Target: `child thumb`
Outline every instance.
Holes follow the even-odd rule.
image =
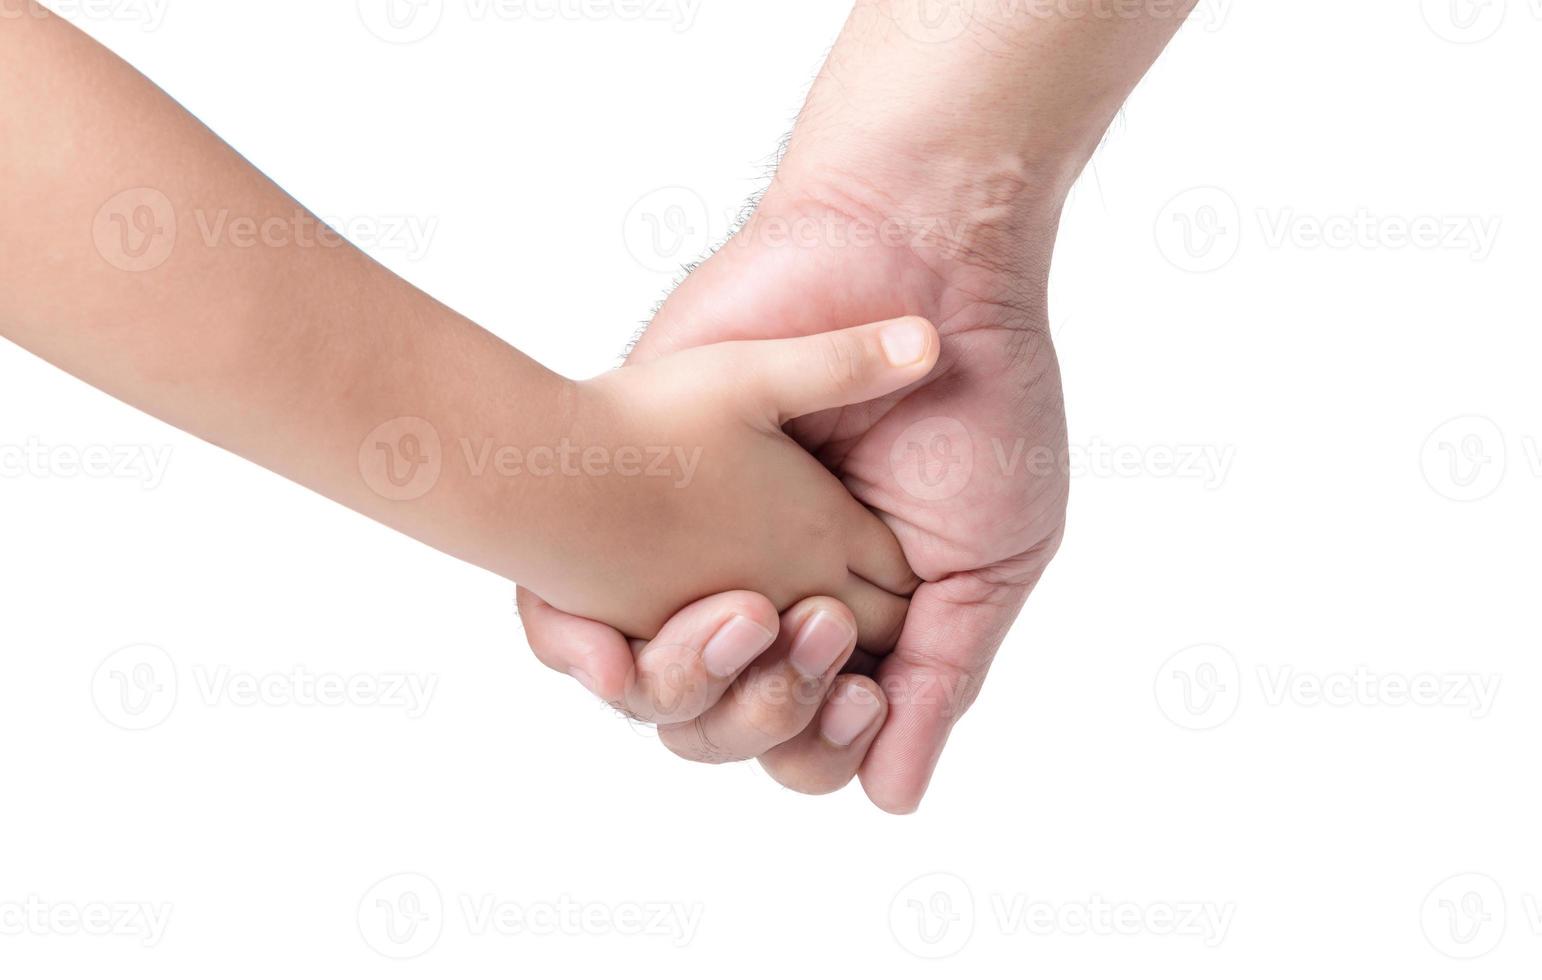
[[[935,365],[941,344],[935,327],[923,317],[909,316],[856,327],[790,339],[750,342],[744,346],[765,403],[778,417],[778,423],[822,410],[861,403],[886,395],[925,377]]]

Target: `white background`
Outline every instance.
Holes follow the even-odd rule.
[[[512,589],[120,405],[10,346],[0,350],[0,535],[1,717],[8,791],[0,813],[0,970],[8,976],[408,976],[629,975],[1141,976],[1344,975],[1519,977],[1542,961],[1542,869],[1536,763],[1542,695],[1536,624],[1542,471],[1538,322],[1539,192],[1534,114],[1542,4],[1525,0],[1256,4],[1206,1],[1131,101],[1068,206],[1051,294],[1079,473],[1064,550],[1011,635],[977,707],[959,727],[919,815],[884,817],[855,789],[817,800],[781,791],[752,764],[716,769],[685,764],[529,656],[512,613]],[[448,0],[432,34],[406,46],[376,37],[352,0],[113,0],[70,16],[145,72],[303,201],[409,279],[563,372],[603,371],[674,280],[669,268],[720,235],[763,172],[844,15],[840,3],[649,0],[646,8],[600,1],[569,17],[533,0],[517,18]],[[432,684],[426,703],[311,705],[287,685],[296,675]],[[163,934],[90,936],[67,924],[96,906],[170,908]],[[126,458],[170,452],[163,478],[78,475],[66,454],[95,445]],[[386,907],[421,912],[413,932],[384,933]],[[150,680],[152,697],[124,708],[122,676]],[[263,679],[264,702],[241,703],[231,679]],[[520,932],[487,922],[489,906],[527,916]],[[1441,236],[1411,243],[1403,230],[1430,221]],[[1440,686],[1438,703],[1405,703],[1426,682]],[[653,247],[650,220],[684,236]],[[46,451],[43,466],[16,464],[25,446]]]

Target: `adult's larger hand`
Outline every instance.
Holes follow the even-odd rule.
[[[859,2],[808,101],[773,185],[742,230],[677,289],[633,353],[634,359],[726,339],[793,335],[913,313],[931,318],[944,338],[939,366],[921,385],[872,403],[797,420],[788,430],[841,476],[855,496],[885,516],[925,584],[916,592],[898,647],[876,665],[876,677],[889,701],[887,717],[859,769],[867,794],[883,809],[906,813],[918,805],[954,722],[972,702],[1000,644],[1061,541],[1067,491],[1064,412],[1057,365],[1047,329],[1046,282],[1061,203],[1114,113],[1194,3],[1190,0],[1117,19],[1003,9],[989,16],[967,4],[939,22],[921,0]],[[533,646],[549,664],[618,650],[618,638],[527,601]],[[820,740],[800,737],[762,756],[770,772],[785,784],[814,792],[844,780]],[[688,733],[665,732],[682,755],[704,756]]]

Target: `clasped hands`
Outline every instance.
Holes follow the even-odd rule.
[[[578,385],[578,429],[630,431],[636,439],[704,449],[688,488],[650,493],[619,489],[626,506],[601,510],[603,551],[594,564],[566,562],[571,586],[518,593],[527,640],[538,657],[635,719],[656,724],[661,743],[685,759],[716,763],[757,758],[777,782],[803,793],[831,793],[858,775],[873,802],[893,813],[917,808],[954,721],[971,705],[993,656],[1061,539],[1066,491],[1063,467],[999,466],[1000,448],[1044,450],[1057,462],[1064,459],[1065,433],[1058,372],[1044,325],[1040,250],[1000,263],[920,238],[851,248],[833,233],[795,244],[769,230],[805,220],[828,230],[882,224],[911,228],[921,219],[851,181],[836,190],[784,170],[744,228],[675,291],[621,370]]]
[[[1059,371],[1047,327],[1047,278],[1063,201],[1116,113],[1195,1],[1117,19],[979,3],[938,18],[926,0],[857,0],[784,148],[773,183],[739,231],[676,289],[620,371],[580,384],[564,380],[350,248],[252,247],[176,234],[177,218],[228,210],[264,222],[300,207],[140,75],[54,16],[10,21],[0,43],[19,86],[0,117],[0,161],[13,219],[0,228],[11,289],[0,291],[0,334],[121,399],[440,549],[525,584],[518,595],[527,637],[537,657],[658,730],[672,752],[707,763],[756,757],[779,783],[803,793],[831,792],[858,774],[870,799],[890,813],[917,808],[954,724],[975,698],[996,652],[1062,540],[1067,492],[1066,431]],[[563,440],[603,454],[666,444],[692,461],[683,481],[586,472],[565,480],[491,480],[413,452],[413,472],[431,476],[411,492],[374,478],[391,462],[398,425],[506,449]],[[151,216],[152,263],[109,233],[126,209]]]

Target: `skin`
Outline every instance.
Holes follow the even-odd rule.
[[[385,270],[336,236],[138,73],[65,22],[39,10],[0,23],[0,211],[0,334],[96,387],[450,554],[544,590],[560,607],[641,635],[655,635],[681,606],[715,592],[743,591],[743,621],[714,649],[721,622],[701,640],[716,652],[693,702],[678,699],[674,709],[704,710],[751,656],[768,649],[785,609],[797,631],[818,624],[818,651],[785,637],[783,656],[823,690],[856,643],[883,650],[895,642],[915,580],[891,531],[781,428],[795,417],[899,391],[925,377],[937,363],[938,339],[930,323],[912,316],[811,337],[749,340],[698,347],[581,382],[563,379]],[[845,609],[792,608],[807,595],[838,597]],[[638,470],[659,456],[651,447],[669,450],[669,464],[658,475]]]
[[[631,357],[635,363],[719,339],[798,335],[840,324],[915,313],[936,322],[943,340],[938,367],[923,384],[889,397],[800,420],[788,430],[838,474],[856,497],[885,517],[923,583],[916,592],[895,651],[876,662],[863,658],[831,690],[869,698],[869,724],[853,742],[836,745],[827,716],[858,711],[834,697],[819,713],[769,700],[754,711],[741,706],[760,695],[748,680],[730,690],[740,726],[673,720],[660,727],[665,745],[686,758],[719,762],[722,743],[764,746],[759,758],[774,779],[800,792],[830,792],[859,772],[868,796],[887,812],[906,813],[918,808],[952,727],[973,701],[1008,630],[1062,541],[1067,493],[1065,420],[1058,368],[1047,328],[1047,279],[1062,202],[1119,108],[1195,3],[1151,4],[1138,10],[1080,0],[1047,7],[986,1],[951,7],[973,14],[938,23],[924,0],[859,2],[809,96],[774,182],[743,230],[695,271],[667,302]],[[652,670],[652,649],[595,623],[562,616],[530,594],[520,595],[527,636],[543,663],[584,673],[597,693],[624,703],[629,690],[667,686]],[[963,485],[931,487],[910,467],[957,456],[962,448],[973,465]],[[707,621],[747,601],[738,594],[694,605],[688,616]]]

